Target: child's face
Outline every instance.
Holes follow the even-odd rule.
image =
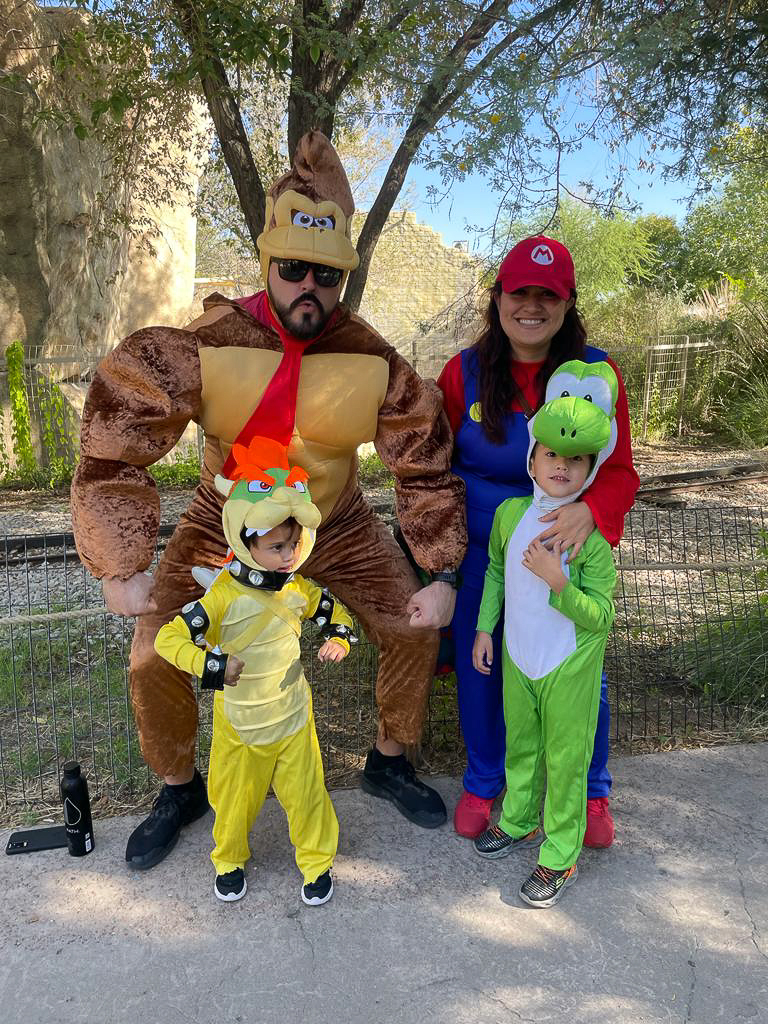
[[[300,535],[300,528],[298,524],[289,525],[281,524],[262,536],[253,535],[248,542],[251,555],[257,563],[266,569],[286,573],[291,572],[296,562]]]
[[[567,497],[579,491],[585,482],[591,468],[591,460],[589,455],[560,456],[552,449],[538,443],[535,448],[531,461],[531,475],[544,493],[550,497],[557,498]]]

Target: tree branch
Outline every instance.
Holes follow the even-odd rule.
[[[224,65],[215,54],[215,47],[204,31],[204,27],[196,16],[195,5],[187,0],[171,0],[171,5],[178,15],[178,24],[194,58],[200,62],[199,77],[224,158],[232,178],[254,248],[257,248],[257,238],[264,226],[266,195],[258,170],[254,161],[237,102],[229,83]]]
[[[558,0],[507,34],[472,67],[466,66],[470,56],[483,42],[509,5],[505,0],[494,0],[474,21],[436,70],[426,86],[401,143],[388,169],[378,195],[367,216],[357,243],[360,265],[350,276],[345,293],[345,302],[354,310],[358,309],[365,287],[374,250],[384,224],[403,186],[408,170],[419,147],[426,136],[450,108],[482,74],[498,56],[542,23],[572,9],[572,0]]]

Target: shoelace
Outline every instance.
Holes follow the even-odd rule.
[[[558,877],[558,872],[543,865],[538,865],[534,872],[534,877],[537,877],[546,884],[554,880]]]

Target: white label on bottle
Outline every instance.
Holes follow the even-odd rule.
[[[90,835],[86,835],[85,844],[85,848],[86,852],[90,852],[92,848],[92,840]]]

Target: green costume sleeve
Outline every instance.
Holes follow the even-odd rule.
[[[505,579],[504,552],[505,535],[502,529],[502,523],[506,501],[496,509],[489,541],[489,564],[486,571],[482,598],[478,616],[477,631],[492,633],[499,619],[504,600]]]
[[[617,578],[610,547],[597,531],[593,531],[582,550],[583,562],[580,558],[572,567],[572,578],[560,594],[551,593],[550,605],[572,620],[576,625],[589,632],[602,635],[609,631],[615,615],[613,596]]]

